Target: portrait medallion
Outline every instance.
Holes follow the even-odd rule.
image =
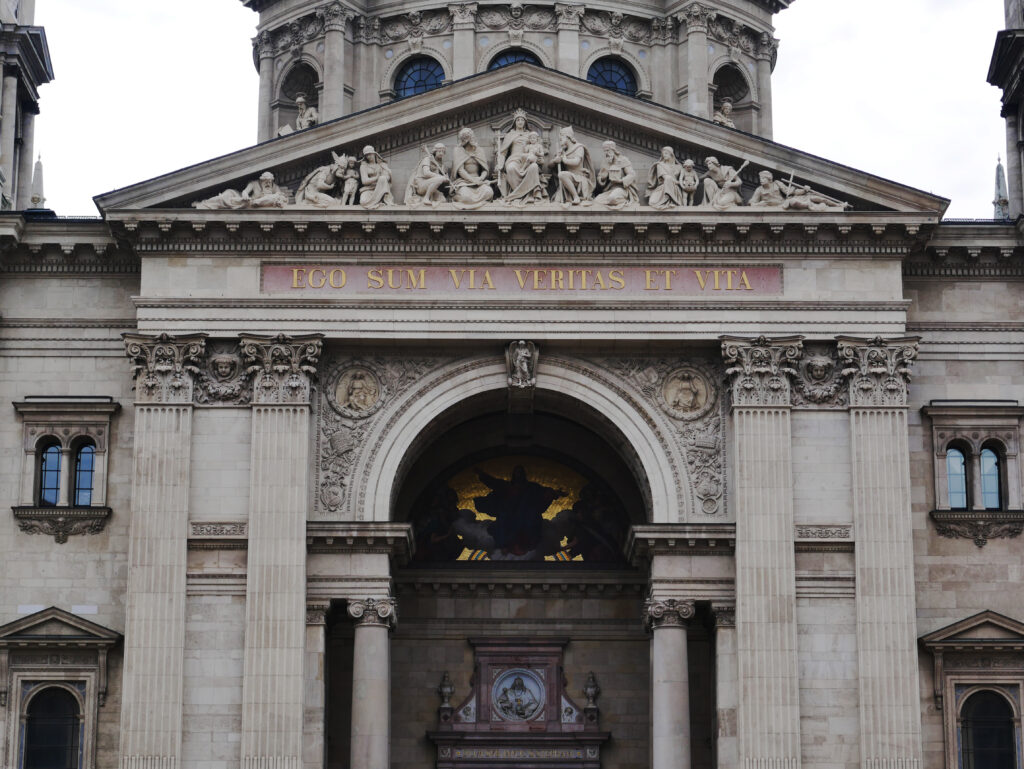
[[[517,668],[504,671],[497,677],[491,691],[492,719],[516,722],[523,722],[533,720],[543,714],[545,698],[545,687],[539,676],[531,670]]]
[[[687,366],[673,370],[665,376],[659,392],[663,407],[671,417],[684,420],[694,420],[704,415],[713,406],[716,399],[716,392],[714,386],[702,372],[693,367]]]
[[[356,365],[342,370],[339,374],[335,385],[329,392],[333,406],[343,415],[352,418],[361,418],[369,416],[379,409],[383,401],[383,388],[380,380],[375,373],[365,366]]]

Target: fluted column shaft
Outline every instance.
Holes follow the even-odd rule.
[[[354,638],[350,769],[385,769],[390,766],[390,629],[394,616],[394,603],[392,599],[368,600],[349,602],[349,612],[356,620]]]
[[[1006,117],[1007,164],[1006,168],[1010,218],[1015,218],[1024,212],[1024,180],[1022,180],[1022,151],[1018,117],[1016,113],[1009,113]]]
[[[323,91],[320,102],[320,121],[327,121],[341,117],[344,113],[345,83],[345,49],[346,45],[345,32],[347,16],[344,12],[329,18],[325,30]]]
[[[34,127],[35,115],[26,112],[22,116],[22,144],[19,158],[18,185],[15,207],[18,210],[24,210],[31,207],[32,184],[34,161]]]
[[[757,60],[758,102],[759,106],[758,121],[758,133],[763,137],[769,140],[773,138],[773,111],[772,107],[771,60],[770,56],[760,55]]]
[[[917,354],[917,338],[870,341],[839,337],[839,353],[848,371],[856,371],[850,383],[853,510],[856,541],[855,560],[861,751],[861,765],[867,769],[914,769],[920,765],[922,750],[911,495],[907,417],[907,388],[911,365]]]
[[[682,19],[686,26],[687,51],[686,60],[687,103],[686,110],[690,114],[706,119],[710,118],[709,104],[708,53],[708,22],[712,11],[694,3],[683,12]]]
[[[3,173],[5,181],[3,190],[10,200],[12,206],[16,204],[15,163],[15,143],[17,112],[17,102],[18,80],[13,67],[9,68],[5,67],[5,71],[0,92],[0,169]]]
[[[651,599],[645,604],[645,622],[652,631],[651,650],[652,769],[688,769],[691,765],[691,743],[687,634],[687,622],[694,614],[694,602],[671,599],[660,601]]]
[[[263,32],[257,39],[257,46],[259,58],[259,94],[258,117],[258,142],[268,141],[274,137],[274,132],[272,106],[274,99],[273,83],[274,75],[274,50],[269,33]]]

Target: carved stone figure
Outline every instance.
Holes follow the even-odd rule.
[[[514,115],[512,130],[503,137],[499,136],[497,153],[496,170],[498,174],[498,186],[504,202],[516,205],[539,202],[543,200],[545,193],[541,178],[540,162],[543,158],[544,151],[538,134],[529,131],[526,112],[520,109]]]
[[[436,206],[446,202],[447,198],[442,188],[450,184],[450,179],[444,169],[444,160],[446,149],[445,144],[439,143],[429,150],[424,149],[424,155],[410,178],[406,191],[405,204],[411,207],[418,207],[426,205]]]
[[[452,201],[457,208],[466,209],[477,209],[494,199],[494,189],[488,179],[489,167],[482,152],[477,145],[474,132],[468,126],[459,132],[451,175]]]
[[[319,167],[305,177],[298,189],[295,196],[295,205],[300,206],[310,206],[325,208],[338,205],[339,201],[329,193],[335,190],[344,173],[349,160],[344,154],[340,156],[332,152],[334,162],[330,165]]]
[[[251,394],[248,376],[242,364],[239,352],[236,345],[226,345],[222,344],[209,350],[207,365],[200,367],[195,386],[195,402],[201,404],[221,404],[244,405],[250,402]]]
[[[298,114],[295,121],[295,130],[300,131],[317,125],[319,117],[318,112],[315,107],[308,106],[304,94],[298,94],[295,100],[298,110]]]
[[[704,186],[703,191],[704,195],[702,205],[719,210],[726,210],[744,205],[741,194],[742,182],[739,175],[749,163],[745,161],[738,170],[730,166],[722,166],[716,157],[710,156],[704,161],[708,171],[703,175]]]
[[[610,140],[603,143],[604,161],[597,178],[598,184],[602,191],[595,199],[595,203],[614,209],[620,209],[639,204],[639,195],[636,185],[637,175],[631,161],[618,150],[615,142]]]
[[[573,128],[569,126],[559,130],[560,151],[552,160],[552,164],[557,164],[557,190],[554,198],[555,202],[567,207],[573,205],[591,205],[596,178],[589,150],[576,140]]]
[[[360,185],[360,176],[358,160],[355,156],[348,156],[347,160],[342,176],[342,194],[340,202],[341,206],[352,206],[357,205],[357,197]]]
[[[731,117],[733,107],[731,99],[727,98],[723,98],[721,103],[719,109],[714,112],[713,118],[713,122],[731,128],[737,128]]]
[[[773,175],[770,171],[764,170],[759,173],[760,184],[755,190],[749,202],[750,207],[763,207],[780,208],[784,206],[787,198],[791,191],[791,186],[774,180]]]
[[[663,147],[660,160],[651,167],[648,179],[648,201],[650,206],[659,209],[664,209],[686,205],[692,205],[692,189],[688,194],[684,189],[683,184],[686,171],[684,166],[680,164],[676,158],[673,148],[669,147]],[[689,160],[692,174],[695,181],[696,177],[692,170],[693,163]]]
[[[523,388],[531,388],[536,386],[537,347],[531,342],[519,341],[511,344],[507,351],[508,373],[508,383],[510,387]]]
[[[702,373],[690,367],[684,367],[671,372],[665,378],[660,391],[666,411],[674,418],[691,419],[703,412],[708,404],[713,393],[712,385]]]
[[[524,721],[533,716],[541,705],[541,701],[533,690],[525,684],[523,677],[517,675],[512,682],[511,686],[496,686],[495,706],[504,718],[514,721]],[[500,687],[500,693],[496,692]]]
[[[363,157],[360,167],[361,186],[359,192],[359,204],[365,208],[371,209],[395,204],[391,190],[392,174],[388,165],[372,146],[368,145],[363,150]]]
[[[381,386],[376,376],[366,368],[360,367],[354,367],[342,373],[335,388],[335,399],[340,409],[347,415],[356,417],[367,416],[374,411],[381,398]]]
[[[842,376],[834,352],[827,346],[810,344],[806,346],[804,359],[798,365],[798,377],[793,381],[792,399],[793,405],[845,406],[848,401],[848,389]]]
[[[193,203],[193,207],[203,210],[234,210],[256,208],[284,208],[288,202],[288,191],[276,184],[272,173],[268,171],[263,173],[258,179],[252,181],[240,192],[230,189],[211,198]]]
[[[849,203],[835,199],[813,190],[807,185],[793,187],[790,192],[782,207],[786,210],[815,211],[843,211],[853,206]]]

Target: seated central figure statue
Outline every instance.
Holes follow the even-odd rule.
[[[540,163],[544,153],[539,137],[536,133],[528,131],[526,113],[520,109],[515,112],[512,130],[501,139],[498,147],[496,167],[499,177],[499,188],[504,202],[516,205],[521,205],[543,201],[545,194],[541,178]]]
[[[452,202],[455,207],[468,210],[480,208],[494,199],[494,190],[489,179],[489,166],[477,144],[473,130],[467,127],[459,132],[451,175]]]

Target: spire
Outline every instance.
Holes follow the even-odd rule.
[[[994,218],[1000,220],[1009,219],[1009,205],[1007,184],[1004,169],[1000,156],[997,156],[997,163],[995,183],[995,196],[993,201],[994,209]]]

